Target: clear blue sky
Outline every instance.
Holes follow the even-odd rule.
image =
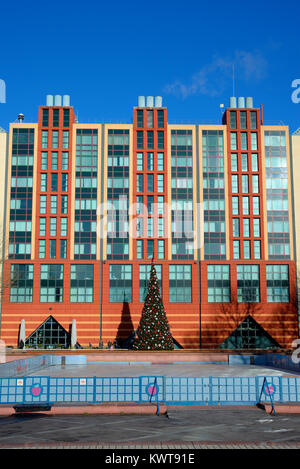
[[[87,0],[83,2],[57,1],[18,1],[2,2],[0,13],[0,31],[1,45],[0,78],[6,83],[6,103],[0,103],[0,126],[8,130],[8,123],[16,120],[18,113],[23,112],[26,122],[37,122],[38,106],[45,104],[46,94],[69,94],[80,122],[132,122],[132,106],[137,105],[137,95],[163,95],[163,105],[168,106],[168,119],[170,123],[221,123],[220,103],[227,105],[233,92],[232,64],[235,70],[235,96],[253,96],[255,106],[264,105],[264,124],[289,124],[291,133],[300,126],[300,105],[292,102],[292,81],[300,78],[300,46],[299,33],[300,3],[295,1],[218,1],[202,2],[198,0],[104,1]]]

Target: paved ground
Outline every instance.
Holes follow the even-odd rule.
[[[168,408],[168,416],[105,415],[61,416],[48,416],[44,414],[23,414],[0,418],[0,448],[59,448],[63,447],[112,449],[117,448],[130,449],[149,448],[190,449],[235,447],[246,448],[295,448],[300,449],[300,415],[282,415],[272,416],[255,407],[235,407],[185,408],[173,406]]]
[[[188,363],[182,364],[167,364],[143,365],[137,364],[127,365],[123,365],[111,363],[105,365],[100,363],[92,364],[82,365],[51,366],[37,372],[32,372],[29,376],[77,377],[103,376],[107,377],[118,376],[122,377],[141,376],[176,376],[180,377],[219,376],[229,377],[236,376],[240,377],[247,376],[295,376],[295,372],[289,372],[269,367],[256,366],[252,365],[244,365],[238,366],[234,365],[216,365],[212,364],[202,365],[193,365]]]

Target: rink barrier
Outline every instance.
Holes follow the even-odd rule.
[[[263,401],[270,402],[270,394],[274,403],[281,403],[300,402],[300,377],[265,376],[247,377],[181,377],[151,376],[129,377],[65,377],[32,376],[20,378],[0,378],[0,404],[49,404],[62,403],[66,404],[77,403],[103,404],[108,403],[148,403],[151,397],[157,401],[172,405],[243,405],[256,404]]]

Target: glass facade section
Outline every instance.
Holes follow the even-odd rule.
[[[145,265],[139,265],[139,301],[143,303],[145,300],[147,293],[148,288],[148,284],[150,277],[151,266],[152,265],[149,264]],[[162,266],[160,265],[155,265],[157,276],[159,282],[160,292],[162,295]]]
[[[109,265],[109,302],[132,302],[132,265],[125,265],[117,264],[115,265]]]
[[[207,265],[207,299],[209,303],[223,302],[230,302],[230,265]]]
[[[71,265],[71,270],[70,293],[70,303],[93,303],[93,284],[94,280],[93,269],[93,265],[76,264],[78,265]]]
[[[290,235],[289,231],[285,231],[289,218],[288,185],[287,157],[286,140],[286,135],[284,131],[265,131],[264,135],[265,143],[266,190],[267,204],[268,246],[268,252],[270,260],[290,259]]]
[[[97,213],[97,181],[98,159],[98,129],[77,129],[76,134],[76,164],[75,197],[75,213],[74,236],[74,259],[96,259],[96,239],[97,235],[96,231]],[[67,207],[64,203],[61,207],[64,211]]]
[[[169,303],[188,303],[192,301],[192,288],[191,269],[191,265],[185,265],[182,264],[178,265],[169,265]]]
[[[111,186],[107,188],[107,208],[108,206],[107,217],[108,228],[107,235],[107,259],[129,259],[129,130],[125,129],[109,129],[108,132],[109,143],[108,148],[108,178],[115,182]]]
[[[289,303],[289,269],[288,265],[266,265],[267,290],[267,302],[282,302]]]
[[[171,176],[172,180],[171,189],[171,212],[172,234],[172,259],[193,259],[194,255],[193,206],[193,167],[191,163],[193,154],[192,137],[192,130],[171,130]]]
[[[224,177],[224,152],[223,131],[218,131],[204,130],[202,134],[203,162],[203,195],[204,217],[204,258],[218,260],[225,259],[226,255],[225,217],[225,200]],[[238,183],[237,176],[233,176],[234,189],[238,192]]]
[[[33,294],[33,265],[25,264],[13,264],[11,266],[10,289],[10,302],[15,303],[25,303],[32,302]]]
[[[237,296],[238,302],[244,302],[251,303],[260,301],[260,286],[259,265],[237,265]]]
[[[18,259],[30,259],[31,255],[31,233],[33,186],[33,166],[34,144],[34,129],[18,128],[13,129],[12,142],[11,187],[10,196],[11,202],[9,216],[11,228],[9,232],[9,258]],[[17,222],[24,222],[20,230],[21,224]]]
[[[41,265],[40,284],[40,302],[50,302],[48,303],[63,302],[63,276],[64,266],[55,264],[49,264],[47,265]]]

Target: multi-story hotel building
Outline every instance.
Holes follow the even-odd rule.
[[[31,347],[68,346],[76,324],[76,340],[80,346],[96,346],[116,341],[120,344],[134,332],[140,320],[152,258],[155,264],[165,308],[176,346],[186,348],[289,348],[298,334],[292,182],[292,168],[288,127],[263,125],[261,107],[254,107],[252,98],[232,98],[219,125],[168,125],[167,109],[159,97],[139,97],[138,106],[133,108],[132,124],[82,124],[77,122],[68,96],[47,96],[46,106],[40,106],[37,123],[11,123],[9,135],[6,217],[4,277],[10,281],[2,296],[1,338],[7,345],[18,346],[21,321],[25,345]]]

